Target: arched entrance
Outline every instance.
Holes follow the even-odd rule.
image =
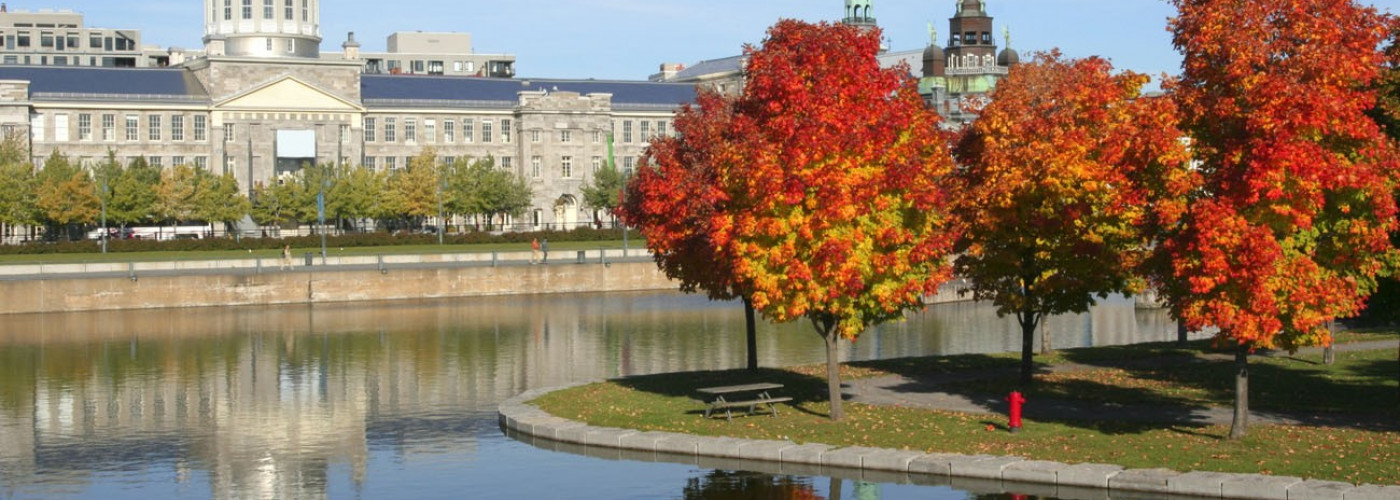
[[[555,214],[554,221],[558,229],[563,230],[571,230],[577,227],[578,223],[578,203],[575,197],[566,193],[558,199],[555,204],[554,209]]]

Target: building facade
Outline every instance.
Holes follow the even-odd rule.
[[[319,0],[205,0],[204,50],[176,67],[148,68],[0,65],[0,131],[28,137],[30,156],[38,168],[55,150],[84,165],[93,165],[112,154],[125,163],[139,157],[159,166],[186,164],[219,174],[232,173],[245,193],[299,169],[306,162],[358,165],[379,170],[403,169],[411,158],[429,149],[443,160],[490,157],[526,180],[534,192],[533,206],[517,225],[524,228],[570,228],[594,224],[601,214],[581,204],[581,191],[612,155],[619,169],[632,169],[651,138],[670,134],[673,113],[695,95],[693,84],[556,79],[532,80],[422,74],[378,74],[366,71],[366,61],[351,35],[338,54],[320,52]],[[431,53],[431,37],[399,34],[391,48],[413,54]]]

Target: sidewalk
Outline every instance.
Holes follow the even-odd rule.
[[[1005,395],[995,397],[958,394],[953,389],[961,382],[986,378],[1015,376],[1016,370],[989,370],[984,372],[950,374],[913,378],[897,375],[848,381],[846,385],[850,401],[867,404],[942,410],[966,413],[1006,415]],[[1204,407],[1119,405],[1102,402],[1032,398],[1024,407],[1025,415],[1032,420],[1105,420],[1213,425],[1229,425],[1233,418],[1233,407]],[[1389,430],[1400,430],[1400,422],[1379,417],[1337,414],[1289,413],[1251,411],[1251,423],[1318,426],[1343,426]],[[1397,343],[1389,340],[1336,345],[1336,352],[1395,348]],[[1102,369],[1103,366],[1070,363],[1051,366],[1046,369],[1056,372],[1069,372]],[[1304,348],[1299,353],[1319,354],[1322,348]],[[1269,352],[1259,356],[1289,355],[1283,352]],[[1136,364],[1153,360],[1138,360],[1127,364]]]

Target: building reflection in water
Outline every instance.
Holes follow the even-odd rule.
[[[116,312],[9,316],[0,335],[0,497],[39,486],[41,492],[81,491],[103,472],[153,466],[192,490],[207,489],[216,498],[325,498],[331,474],[342,469],[356,488],[368,479],[371,449],[385,449],[399,458],[475,449],[478,436],[496,432],[495,404],[528,389],[624,375],[743,367],[746,358],[741,307],[692,296],[644,293],[628,294],[506,297],[456,301]],[[842,353],[849,360],[1013,350],[1019,345],[1014,320],[995,318],[984,304],[962,303],[935,306],[907,321],[874,329]],[[1051,319],[1056,347],[1170,339],[1175,325],[1158,310],[1135,310],[1130,300],[1121,299],[1087,314]],[[766,366],[818,363],[825,359],[821,340],[804,323],[760,327],[760,363]],[[771,487],[801,490],[802,484],[773,482]]]

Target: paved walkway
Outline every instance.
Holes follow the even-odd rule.
[[[958,383],[985,378],[1015,376],[1016,370],[990,370],[981,372],[964,372],[914,378],[897,375],[848,381],[846,391],[852,401],[869,404],[945,410],[968,413],[1006,415],[1007,406],[1002,396],[993,397],[963,394],[956,390]],[[1234,417],[1232,407],[1121,405],[1109,403],[1033,398],[1024,407],[1026,418],[1034,420],[1100,420],[1217,425],[1229,425]],[[1251,411],[1251,422],[1267,424],[1341,426],[1390,430],[1400,429],[1400,422],[1382,417]],[[1396,342],[1387,340],[1336,345],[1337,352],[1388,349],[1396,347]],[[1070,363],[1054,365],[1045,369],[1056,372],[1070,372],[1100,369],[1104,367]],[[1120,365],[1139,365],[1160,360],[1139,360]],[[1310,348],[1299,351],[1303,353],[1320,353],[1322,348]],[[1228,355],[1212,355],[1207,358],[1231,359]],[[1284,355],[1288,353],[1265,353],[1264,356]]]

